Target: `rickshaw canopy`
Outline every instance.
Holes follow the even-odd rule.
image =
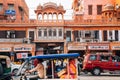
[[[30,59],[36,59],[34,58],[41,59],[54,59],[67,58],[76,58],[80,56],[80,54],[78,53],[63,53],[61,54],[53,54],[41,55],[34,56],[27,58]]]
[[[64,79],[68,80],[72,78],[74,80],[78,78],[77,75],[77,63],[76,65],[77,59],[80,55],[79,53],[63,53],[59,54],[53,54],[39,55],[28,57],[26,60],[19,69],[18,73],[16,74],[18,77],[19,79],[19,75],[23,72],[21,71],[24,70],[24,66],[25,68],[29,61],[31,61],[33,59],[40,59],[47,60],[50,62],[48,63],[52,62],[50,63],[52,64],[47,64],[47,61],[44,62],[45,66],[51,66],[51,72],[50,74],[45,72],[49,71],[48,68],[50,67],[43,68],[48,70],[44,70],[45,76],[49,77],[50,78],[51,78],[51,80],[59,80],[55,78],[57,78],[58,75],[59,79]],[[64,64],[64,67],[62,64],[60,68],[58,65],[59,61],[57,63],[57,59],[59,59],[62,61],[60,62]],[[30,75],[26,76],[28,80],[29,79],[33,77],[37,75],[35,75],[31,76],[33,75],[28,76]],[[50,80],[50,79],[46,78],[44,79],[41,80]],[[61,59],[65,59],[66,60],[61,60]],[[30,66],[29,64],[28,66]],[[15,80],[17,80],[16,78]],[[69,60],[70,59],[72,60]]]

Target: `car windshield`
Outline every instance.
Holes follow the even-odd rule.
[[[112,61],[115,62],[120,62],[120,57],[118,56],[112,56]]]
[[[88,60],[96,60],[97,59],[97,55],[90,55],[90,59]]]

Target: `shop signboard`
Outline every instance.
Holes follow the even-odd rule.
[[[88,49],[91,50],[109,50],[109,45],[92,45],[88,46]]]
[[[120,46],[112,46],[111,49],[114,50],[120,50]]]
[[[27,58],[28,57],[28,53],[17,53],[17,59]]]
[[[68,46],[68,50],[86,50],[86,46]]]
[[[14,51],[32,51],[32,47],[14,47]]]
[[[7,52],[11,51],[11,48],[6,48],[8,47],[4,48],[0,48],[0,52],[4,52],[9,51]]]

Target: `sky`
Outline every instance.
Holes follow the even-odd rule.
[[[25,0],[28,6],[29,10],[29,15],[30,19],[36,19],[36,15],[34,11],[35,9],[36,11],[36,9],[39,4],[43,5],[45,3],[49,2],[53,2],[57,4],[58,6],[59,4],[63,5],[63,6],[66,11],[66,13],[64,15],[64,19],[72,19],[72,15],[73,11],[71,8],[72,8],[72,1],[74,0]]]

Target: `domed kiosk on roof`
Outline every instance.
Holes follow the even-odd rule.
[[[114,10],[114,6],[111,4],[107,4],[103,7],[103,11]]]
[[[55,8],[57,8],[57,4],[52,2],[48,2],[48,3],[43,4],[43,8],[49,8],[49,7],[57,9]]]
[[[60,10],[64,10],[63,6],[60,4],[59,3],[58,9]]]
[[[102,19],[109,22],[111,21],[115,21],[116,19],[116,11],[114,5],[110,4],[106,4],[103,8],[102,13]]]
[[[50,2],[46,2],[48,3],[44,3],[42,7],[40,3],[37,7],[37,10],[35,10],[35,13],[39,11],[38,10],[46,11],[44,10],[48,9],[53,9],[59,12],[63,12],[65,13],[65,11],[62,5],[60,4],[58,7],[56,3]],[[61,11],[59,11],[59,10],[60,10]]]
[[[42,10],[42,7],[40,3],[37,7],[37,10]]]
[[[59,4],[59,7],[56,3],[50,2],[46,2],[48,3],[45,3],[41,6],[40,4],[38,5],[36,11],[35,9],[36,16],[37,14],[37,19],[41,19],[42,20],[47,19],[54,20],[52,19],[58,20],[60,15],[60,19],[63,20],[65,19],[63,19],[64,17],[64,13],[66,12],[61,4]]]

